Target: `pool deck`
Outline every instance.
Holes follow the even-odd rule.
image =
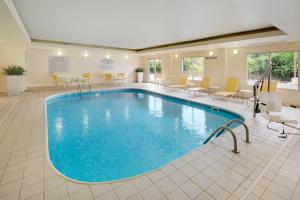
[[[253,119],[251,108],[246,106],[240,99],[233,99],[229,101],[219,100],[213,100],[205,94],[198,96],[191,95],[179,90],[169,90],[148,84],[140,85],[132,84],[128,87],[142,88],[203,103],[214,105],[240,113],[246,119],[246,123],[249,127],[251,144],[245,143],[245,131],[241,126],[233,130],[237,133],[240,154],[236,154],[231,151],[233,144],[230,134],[225,134],[218,138],[181,158],[174,161],[159,170],[125,181],[101,184],[80,184],[66,179],[59,175],[50,165],[47,157],[44,112],[44,101],[46,97],[59,93],[72,91],[57,91],[53,89],[38,89],[26,92],[18,97],[10,97],[0,96],[0,200],[26,199],[35,200],[75,199],[86,200],[92,199],[99,200],[136,200],[140,199],[149,200],[163,199],[178,200],[192,199],[201,200],[223,200],[227,199],[234,200],[238,199],[249,200],[300,200],[300,135],[289,135],[287,140],[279,138],[277,133],[266,128],[267,120],[259,115]],[[300,119],[300,109],[284,107],[283,112],[296,119]]]

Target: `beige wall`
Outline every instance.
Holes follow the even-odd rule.
[[[113,73],[123,72],[130,75],[134,78],[133,70],[139,66],[139,57],[135,55],[127,54],[123,52],[109,52],[110,58],[114,60],[113,68],[109,69],[101,69],[100,64],[101,59],[105,58],[107,52],[102,50],[88,50],[89,55],[87,58],[83,58],[84,49],[76,49],[66,48],[62,50],[64,56],[70,57],[69,70],[68,74],[79,75],[86,72],[94,74],[94,82],[99,82],[99,73],[106,73],[104,72]],[[58,49],[51,49],[29,48],[27,51],[27,69],[28,73],[27,82],[27,86],[31,87],[42,86],[46,86],[53,85],[51,78],[48,71],[48,56],[56,55]],[[129,59],[124,59],[125,55],[129,55]]]
[[[134,69],[140,65],[145,68],[145,81],[149,81],[149,74],[148,59],[153,58],[162,58],[162,75],[164,80],[171,80],[172,75],[179,79],[182,72],[182,57],[199,56],[207,57],[210,51],[198,51],[179,53],[179,57],[175,59],[174,54],[165,54],[153,56],[146,56],[140,57],[129,53],[129,59],[127,60],[123,57],[127,54],[123,52],[109,52],[111,58],[115,61],[112,69],[101,69],[100,62],[108,52],[104,50],[88,50],[89,54],[89,58],[83,59],[82,56],[84,49],[77,48],[64,48],[62,51],[64,56],[70,56],[70,74],[78,75],[84,72],[89,72],[95,74],[102,72],[112,72],[110,73],[124,72],[129,75],[130,73],[134,79],[135,77]],[[240,54],[236,55],[232,54],[232,48],[213,49],[214,55],[218,57],[217,59],[205,59],[204,63],[205,67],[204,72],[211,77],[211,84],[219,86],[223,88],[225,87],[227,77],[236,77],[240,78],[240,89],[251,88],[247,83],[246,55],[249,53],[258,52],[291,51],[300,51],[300,41],[293,43],[286,43],[254,46],[238,48]],[[24,66],[27,72],[27,86],[47,86],[52,84],[48,71],[48,56],[57,54],[57,49],[53,48],[27,48],[23,45],[3,44],[0,44],[0,68],[13,64],[18,64]],[[283,95],[284,103],[291,104],[300,105],[300,92],[295,90],[279,89],[279,92]],[[6,83],[5,78],[1,73],[0,78],[0,92],[6,92]],[[97,83],[98,76],[95,80]]]
[[[251,86],[247,85],[247,68],[246,57],[248,53],[261,52],[267,52],[290,51],[300,51],[300,42],[296,42],[292,43],[286,43],[267,45],[252,46],[250,47],[238,48],[239,50],[239,54],[235,55],[232,53],[233,49],[226,49],[227,53],[227,62],[228,76],[232,76],[239,77],[241,81],[240,84],[240,88],[246,88],[251,89]],[[283,97],[283,101],[287,104],[289,104],[300,105],[300,91],[298,90],[282,89],[278,89],[279,93],[281,93]],[[300,59],[299,62],[300,64]]]
[[[247,76],[246,55],[249,53],[258,52],[291,51],[300,51],[300,42],[293,43],[287,43],[264,45],[260,45],[248,47],[241,47],[237,48],[240,52],[236,55],[232,54],[233,48],[221,49],[212,49],[214,55],[218,57],[216,60],[206,59],[204,64],[205,66],[204,73],[211,77],[211,84],[225,88],[226,82],[227,77],[238,77],[240,81],[239,89],[251,89],[251,86],[247,86]],[[148,59],[153,58],[162,58],[162,72],[163,76],[169,80],[171,75],[177,76],[177,80],[182,74],[182,57],[198,56],[202,56],[207,57],[210,51],[195,51],[189,52],[179,53],[179,57],[175,59],[174,54],[167,54],[151,56],[144,56],[142,59],[142,65],[148,73],[149,70],[148,65]],[[296,90],[280,89],[278,91],[282,94],[284,102],[287,104],[291,104],[300,105],[300,92]],[[146,74],[145,80],[148,80]]]
[[[162,59],[162,78],[165,80],[171,80],[172,78],[170,77],[175,76],[175,81],[180,79],[182,72],[182,59],[185,57],[201,56],[204,57],[208,56],[209,51],[194,51],[192,52],[188,52],[177,54],[180,55],[176,58],[175,58],[174,54],[166,54],[151,56],[144,56],[142,59],[142,65],[145,70],[145,81],[149,81],[149,71],[148,60],[152,58],[158,58]],[[204,62],[205,70],[204,68],[204,73],[215,78],[212,78],[212,84],[219,85],[223,85],[225,81],[225,77],[224,74],[226,73],[225,69],[226,68],[221,66],[225,63],[224,58],[225,60],[225,49],[218,49],[214,51],[216,56],[218,56],[218,59],[205,59]]]
[[[0,43],[0,72],[1,70],[0,79],[0,92],[6,92],[6,81],[5,77],[2,73],[2,70],[3,68],[8,66],[9,65],[20,65],[26,68],[25,63],[25,55],[26,47],[23,45],[18,45],[10,44]]]

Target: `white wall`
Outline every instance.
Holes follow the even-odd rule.
[[[88,50],[87,51],[89,55],[87,58],[83,58],[83,53],[85,50],[81,48],[76,49],[74,48],[66,48],[62,49],[54,48],[49,49],[37,48],[29,48],[27,51],[27,69],[28,73],[27,82],[27,86],[32,87],[53,85],[50,75],[48,71],[48,56],[53,56],[57,55],[57,51],[62,51],[64,57],[65,56],[70,57],[69,70],[69,74],[75,75],[79,75],[83,73],[93,73],[95,82],[98,82],[99,80],[100,73],[106,73],[104,72],[113,73],[123,72],[127,75],[131,75],[134,79],[134,69],[139,66],[139,57],[135,55],[126,53],[127,52],[114,51],[94,50],[96,49]],[[107,54],[108,52],[113,61],[114,59],[113,68],[108,69],[104,69],[100,67],[100,62]],[[128,55],[128,59],[125,59],[125,55]]]
[[[2,93],[7,91],[6,86],[6,79],[4,75],[2,73],[2,69],[8,66],[9,65],[20,65],[26,68],[25,63],[25,53],[26,47],[23,45],[10,44],[0,43],[0,92]]]

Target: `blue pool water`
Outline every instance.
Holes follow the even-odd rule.
[[[233,119],[243,119],[238,115],[222,110],[217,111],[208,106],[161,95],[137,89],[126,89],[79,94],[70,94],[52,97],[47,100],[48,142],[49,157],[56,169],[64,175],[74,180],[88,182],[101,182],[118,180],[142,174],[158,168],[202,145],[204,141],[214,129]]]

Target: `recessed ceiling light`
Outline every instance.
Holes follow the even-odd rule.
[[[240,52],[236,49],[234,49],[233,52],[234,55],[236,55]]]
[[[175,58],[179,58],[177,57],[180,55],[176,54],[174,56]]]
[[[57,53],[58,56],[61,56],[62,54],[61,50],[60,52],[59,50]]]
[[[85,58],[89,56],[89,55],[86,51],[83,56],[85,57]]]
[[[108,59],[110,58],[110,54],[108,53],[106,56],[107,60]]]
[[[126,54],[124,58],[127,59],[130,57],[127,55]]]
[[[213,50],[212,52],[211,50],[209,53],[209,56],[213,56],[214,54]]]

